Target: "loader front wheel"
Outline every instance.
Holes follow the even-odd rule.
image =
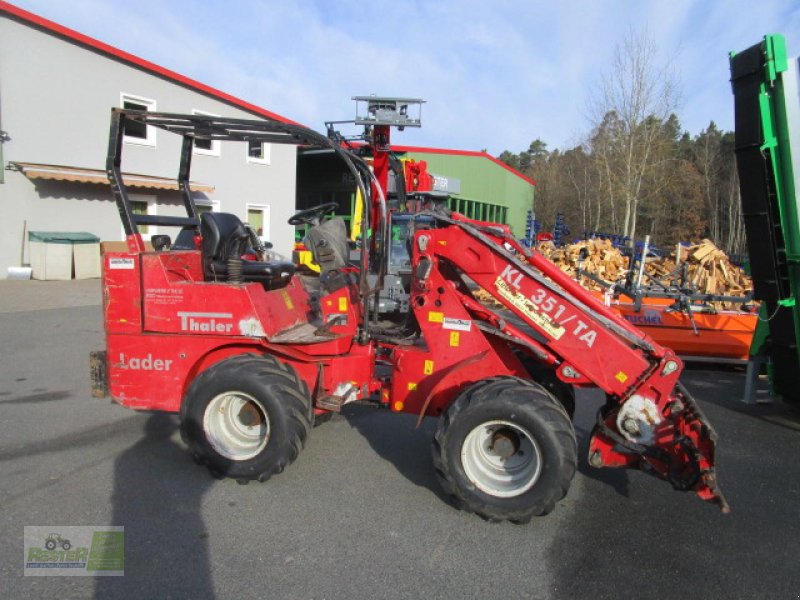
[[[197,461],[207,466],[213,475],[243,480],[266,480],[272,475],[280,472],[297,457],[305,443],[311,428],[311,400],[307,386],[291,367],[269,356],[243,355],[227,359],[203,371],[194,381],[187,392],[182,409],[182,434]]]
[[[441,484],[460,506],[487,519],[526,522],[533,516],[547,514],[566,493],[576,469],[577,447],[573,426],[563,406],[543,387],[533,382],[511,377],[499,377],[475,384],[460,395],[441,418],[434,440],[434,464]]]

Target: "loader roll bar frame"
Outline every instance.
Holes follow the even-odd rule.
[[[198,139],[216,141],[257,142],[317,147],[330,149],[344,161],[353,176],[367,205],[377,204],[381,222],[372,227],[372,236],[381,235],[385,241],[388,223],[386,200],[379,186],[369,185],[375,181],[375,176],[363,159],[328,137],[304,126],[273,120],[254,120],[157,112],[112,108],[106,171],[131,252],[145,252],[145,246],[138,225],[154,225],[199,228],[200,222],[191,187],[190,178],[194,141]],[[121,171],[121,163],[126,122],[133,122],[162,129],[181,136],[182,141],[177,183],[186,212],[186,217],[134,214]],[[382,288],[386,268],[383,254],[387,251],[385,242],[380,244],[379,255],[374,257],[363,251],[359,287],[366,314],[368,316],[368,297]],[[370,211],[363,211],[361,227],[365,233],[371,230]],[[369,285],[367,278],[371,265],[376,265],[377,280],[373,286]],[[378,198],[372,198],[371,188],[378,188]]]

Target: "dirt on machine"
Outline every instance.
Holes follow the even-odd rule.
[[[576,387],[599,387],[606,396],[591,437],[587,460],[591,466],[638,468],[728,510],[715,478],[715,432],[681,382],[682,360],[625,321],[533,249],[522,246],[506,225],[474,220],[438,205],[403,218],[408,235],[402,318],[385,319],[378,313],[392,242],[387,194],[391,129],[419,126],[410,110],[421,100],[365,97],[366,112],[360,119],[368,132],[373,164],[342,142],[296,124],[112,109],[107,169],[127,239],[127,250],[103,254],[103,303],[106,349],[92,354],[94,391],[132,409],[179,413],[182,435],[192,454],[216,476],[265,481],[291,464],[306,444],[315,423],[350,402],[371,403],[395,412],[439,419],[432,445],[432,468],[453,503],[486,519],[519,522],[550,512],[567,493],[579,459],[573,420]],[[360,224],[363,235],[358,263],[352,264],[346,229],[340,218],[326,218],[330,204],[303,210],[291,217],[288,225],[307,224],[306,244],[320,268],[319,277],[300,275],[292,262],[272,259],[258,247],[257,238],[234,214],[197,211],[189,179],[193,143],[201,138],[240,143],[263,142],[320,147],[338,155],[352,176],[364,201]],[[159,128],[182,139],[178,180],[186,214],[182,217],[134,214],[121,171],[123,129],[131,123]],[[177,236],[155,235],[148,250],[140,230],[142,225],[175,226]],[[491,295],[501,306],[492,309],[474,298],[476,289]]]

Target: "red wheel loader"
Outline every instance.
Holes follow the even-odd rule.
[[[113,109],[107,170],[127,238],[127,251],[104,253],[102,282],[106,349],[91,356],[95,395],[106,395],[128,408],[180,413],[182,435],[194,456],[218,476],[264,481],[289,465],[303,448],[315,419],[350,402],[372,402],[392,410],[440,420],[433,442],[433,469],[456,504],[487,519],[520,522],[548,513],[567,492],[578,460],[572,420],[575,387],[600,387],[607,395],[592,435],[588,459],[591,466],[637,467],[727,509],[714,472],[715,433],[679,380],[683,365],[677,356],[622,320],[534,250],[521,246],[506,226],[472,220],[442,208],[420,212],[408,241],[411,265],[409,312],[403,321],[383,322],[375,312],[385,269],[389,241],[384,187],[363,160],[340,144],[307,128],[284,123]],[[322,272],[318,278],[301,277],[291,263],[261,259],[251,234],[235,215],[209,212],[198,216],[189,182],[194,139],[299,144],[324,148],[340,157],[353,176],[370,210],[363,211],[362,231],[367,232],[358,264],[350,264],[345,228],[340,219],[323,220],[329,204],[295,213],[289,223],[308,223],[307,244]],[[121,174],[122,135],[128,122],[160,128],[183,138],[178,180],[187,216],[134,215]],[[147,251],[139,226],[180,227],[175,240],[156,235]],[[489,308],[474,298],[476,288],[489,293],[505,308]]]

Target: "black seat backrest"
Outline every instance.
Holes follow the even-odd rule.
[[[247,231],[240,219],[234,214],[208,211],[201,215],[202,253],[205,261],[226,261],[230,258],[240,258],[244,251],[248,238]]]

